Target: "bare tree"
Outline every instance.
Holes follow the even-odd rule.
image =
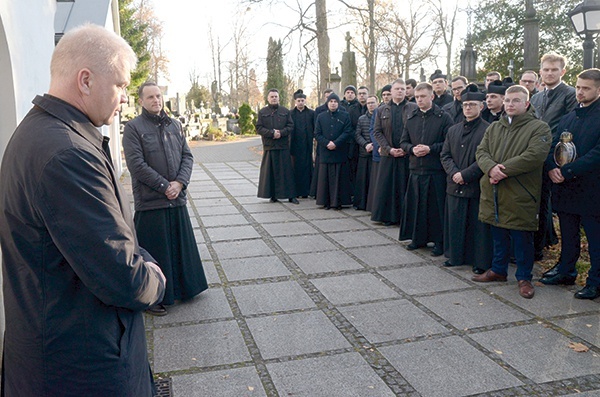
[[[452,49],[454,41],[455,29],[455,24],[458,11],[458,2],[454,4],[454,9],[451,10],[451,14],[447,14],[444,8],[441,0],[428,0],[434,13],[436,22],[439,28],[439,33],[444,43],[446,51],[446,75],[451,76]]]
[[[153,7],[149,0],[139,0],[139,4],[137,10],[137,16],[147,27],[145,33],[148,38],[148,51],[150,55],[149,65],[150,71],[150,75],[156,83],[159,81],[159,75],[163,77],[168,81],[169,79],[169,72],[168,67],[169,61],[162,49],[162,39],[164,35],[163,28],[163,22],[155,15]]]

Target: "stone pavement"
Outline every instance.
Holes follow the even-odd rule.
[[[470,281],[470,268],[447,269],[441,266],[443,259],[432,259],[428,250],[408,252],[397,239],[399,229],[371,223],[368,213],[353,210],[327,211],[316,206],[313,200],[303,199],[299,205],[272,203],[256,197],[260,158],[255,147],[261,143],[256,137],[235,143],[202,145],[193,149],[196,163],[189,191],[191,197],[189,208],[210,288],[192,301],[170,307],[167,317],[145,317],[152,369],[163,381],[170,380],[174,397],[304,396],[308,397],[367,396],[600,396],[600,302],[574,300],[572,287],[536,286],[536,296],[530,301],[519,297],[513,267],[508,283],[477,284]],[[569,347],[571,342],[584,344],[590,350],[579,354]]]

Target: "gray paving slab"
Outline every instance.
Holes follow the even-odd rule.
[[[504,361],[529,378],[538,383],[559,380],[579,376],[600,373],[600,356],[590,351],[583,353],[576,352],[569,347],[570,339],[558,332],[539,324],[522,326],[479,333],[470,336],[476,341],[490,351],[495,353]]]
[[[232,287],[232,291],[243,315],[263,314],[302,309],[314,308],[315,304],[302,288],[294,281],[283,281],[285,282],[268,283],[253,285],[248,285]]]
[[[236,201],[242,204],[249,204],[264,203],[268,203],[268,200],[263,199],[259,198],[255,195],[253,196],[238,196],[236,197]]]
[[[407,339],[444,333],[450,331],[407,300],[403,299],[372,303],[341,307],[340,311],[358,330],[369,342],[376,343]]]
[[[228,188],[228,191],[232,194],[236,196],[250,196],[255,197],[257,193],[257,187],[252,185],[253,186],[248,186],[242,185],[244,186],[235,186],[237,187],[232,186]]]
[[[380,274],[390,281],[404,292],[408,294],[423,294],[442,291],[465,288],[469,288],[471,286],[436,266],[430,265],[428,266],[410,267],[385,271],[380,271]]]
[[[252,203],[244,204],[242,205],[245,210],[250,213],[275,212],[280,212],[287,211],[286,207],[282,205],[279,205],[271,203],[267,200],[266,202],[257,203],[253,199]]]
[[[365,302],[382,299],[391,298],[397,298],[400,296],[376,277],[371,274],[354,274],[351,275],[321,278],[310,280],[315,286],[328,300],[334,304],[340,304],[360,302]]]
[[[247,319],[248,326],[264,359],[268,359],[329,351],[348,348],[351,346],[341,333],[321,311],[308,311],[300,313],[284,314],[263,317],[251,318]]]
[[[347,353],[329,357],[322,357],[268,364],[267,367],[281,396],[314,397],[357,397],[383,397],[395,395],[376,374],[373,370],[361,357],[358,353]]]
[[[154,372],[162,372],[189,369],[195,367],[222,365],[248,361],[251,358],[237,323],[232,320],[220,322],[165,328],[158,328],[153,331],[154,351]]]
[[[153,317],[154,325],[160,325],[177,323],[190,322],[214,319],[232,319],[233,315],[222,288],[210,288],[198,295],[193,299],[175,304],[168,307],[168,315],[161,317]]]
[[[173,395],[184,397],[205,397],[209,396],[220,397],[258,397],[267,396],[258,375],[255,366],[238,368],[210,372],[173,376]]]
[[[307,220],[333,219],[342,219],[348,217],[341,211],[329,210],[325,210],[320,207],[313,206],[315,207],[308,207],[305,209],[299,209],[296,211],[299,216]]]
[[[205,240],[202,229],[197,225],[197,221],[193,220],[192,221],[192,226],[194,227],[193,231],[196,242],[197,243],[205,243]],[[194,225],[196,222],[196,226]]]
[[[226,199],[226,195],[224,193],[219,190],[205,190],[196,193],[192,193],[192,197],[196,200],[201,203],[205,200],[214,199]]]
[[[342,251],[324,251],[322,252],[316,252],[295,254],[289,255],[292,259],[302,270],[305,274],[312,274],[334,272],[338,272],[348,270],[361,269],[364,267],[348,255]]]
[[[246,239],[259,238],[260,236],[253,226],[247,225],[242,226],[216,227],[206,229],[211,241],[226,241],[231,240]]]
[[[219,283],[221,282],[216,269],[212,260],[206,260],[202,259],[202,263],[205,275],[208,283],[210,284],[214,284]]]
[[[263,226],[270,235],[279,237],[284,236],[291,236],[307,234],[315,234],[318,232],[313,227],[308,224],[304,222],[285,222],[281,223],[274,223],[264,224]]]
[[[597,313],[592,315],[576,317],[565,319],[550,320],[555,324],[594,345],[600,348],[600,317]]]
[[[589,392],[585,392],[573,394],[565,395],[565,397],[600,397],[600,391],[591,391]]]
[[[245,240],[229,242],[217,242],[212,244],[220,260],[235,258],[241,258],[259,256],[267,256],[274,255],[273,251],[260,239],[256,239],[254,240]]]
[[[289,221],[295,221],[300,219],[296,215],[292,213],[287,211],[281,212],[257,213],[251,214],[255,221],[261,223],[277,223]]]
[[[441,339],[421,341],[394,346],[378,348],[382,353],[423,397],[457,397],[503,389],[523,385],[521,381],[502,368],[476,349],[458,337],[453,336]]]
[[[418,301],[459,329],[465,330],[473,328],[526,320],[533,318],[495,299],[479,289],[459,292],[442,294],[432,296],[416,298]]]
[[[239,214],[239,210],[229,202],[228,205],[218,206],[203,206],[205,207],[200,206],[196,209],[199,216],[203,217],[203,216],[226,215],[235,214]]]
[[[213,259],[212,258],[208,250],[205,242],[202,242],[197,244],[198,250],[200,254],[200,257],[202,261],[209,260],[209,261]]]
[[[256,279],[283,276],[288,276],[291,274],[285,265],[281,261],[280,259],[274,256],[270,256],[264,257],[241,258],[225,260],[220,261],[222,267],[228,280],[233,281]]]
[[[244,225],[249,224],[248,220],[244,216],[240,214],[233,215],[206,216],[202,216],[202,222],[205,227],[225,226],[240,225]]]
[[[388,245],[391,241],[386,237],[382,236],[373,230],[361,230],[357,231],[343,232],[333,233],[329,233],[329,236],[345,248],[352,248],[370,246]]]
[[[368,226],[351,218],[338,218],[340,219],[317,220],[312,221],[313,226],[314,225],[322,231],[327,233],[330,232],[338,232],[345,231],[362,230],[370,228]]]
[[[380,267],[394,265],[400,265],[414,263],[422,261],[420,257],[411,253],[399,244],[395,243],[391,244],[374,247],[365,247],[349,249],[350,252],[368,265],[374,267]]]
[[[231,202],[229,198],[228,198],[224,195],[220,195],[217,197],[194,199],[194,204],[197,208],[206,207],[220,206],[231,205]]]
[[[278,237],[274,238],[275,242],[286,252],[289,254],[334,250],[337,248],[334,244],[329,241],[322,236],[314,235],[300,235],[302,236],[284,237]]]

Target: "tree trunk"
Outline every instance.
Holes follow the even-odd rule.
[[[368,67],[369,85],[372,92],[376,92],[375,81],[376,76],[375,63],[375,32],[374,9],[374,4],[375,0],[368,0],[369,16],[369,44]]]
[[[317,45],[319,61],[319,95],[327,86],[331,72],[329,59],[330,49],[330,40],[328,35],[327,20],[327,13],[326,0],[315,0],[316,23],[317,35]]]

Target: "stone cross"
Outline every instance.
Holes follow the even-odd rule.
[[[350,52],[350,42],[352,38],[350,35],[350,32],[347,32],[346,35],[345,39],[347,43],[347,47],[346,51],[349,52]]]

